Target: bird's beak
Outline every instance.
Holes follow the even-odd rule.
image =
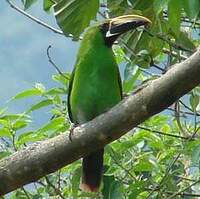
[[[110,19],[108,23],[109,23],[109,28],[106,34],[106,38],[111,37],[115,35],[119,35],[124,33],[128,31],[136,28],[140,26],[145,26],[151,23],[152,22],[148,19],[142,16],[136,15],[123,15],[125,16],[121,16],[114,18]]]

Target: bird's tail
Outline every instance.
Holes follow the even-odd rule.
[[[97,192],[99,189],[101,182],[102,175],[103,169],[103,157],[104,149],[103,149],[96,151],[83,158],[82,167],[82,177],[81,181],[80,188],[82,191],[91,192]]]

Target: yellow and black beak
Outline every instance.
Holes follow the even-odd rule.
[[[108,24],[109,25],[105,36],[108,38],[109,37],[111,37],[115,35],[120,35],[130,30],[132,30],[140,26],[145,26],[151,23],[151,21],[145,17],[137,15],[123,15],[125,16],[121,16],[114,18],[111,19],[107,22]]]

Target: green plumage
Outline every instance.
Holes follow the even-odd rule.
[[[100,114],[105,112],[118,103],[122,98],[122,90],[121,81],[117,64],[115,60],[115,57],[111,47],[115,40],[122,34],[128,31],[144,25],[148,25],[151,21],[143,16],[133,15],[125,15],[111,19],[107,19],[103,23],[90,27],[85,33],[79,49],[75,66],[71,78],[69,86],[68,101],[69,116],[72,122],[76,124],[81,124],[93,119]],[[98,191],[100,185],[103,169],[103,155],[104,151],[103,148],[96,151],[83,158],[82,167],[82,177],[80,187],[83,191]]]
[[[108,110],[119,102],[122,98],[121,79],[120,79],[118,67],[111,47],[106,46],[105,43],[102,32],[100,31],[99,26],[93,26],[87,30],[82,41],[79,49],[75,66],[72,75],[69,88],[68,100],[68,104],[69,114],[71,121],[76,124],[81,124],[86,122],[92,119],[102,113]],[[103,164],[103,150],[95,152],[96,153],[83,159],[83,172],[82,183],[90,186],[90,191],[96,191],[100,184],[102,170]],[[85,174],[84,172],[90,172],[89,174]],[[98,157],[95,160],[94,156]],[[95,177],[99,179],[94,180]],[[89,176],[87,180],[87,175]]]
[[[104,43],[103,36],[97,25],[96,27],[89,28],[84,37],[77,55],[77,59],[73,73],[73,75],[69,92],[69,98],[70,116],[73,122],[79,124],[84,123],[92,119],[98,115],[104,112],[116,104],[120,101],[122,96],[121,85],[121,81],[119,75],[118,67],[113,53],[112,48],[107,47]]]

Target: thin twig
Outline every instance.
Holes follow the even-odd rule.
[[[37,186],[37,183],[33,183],[34,187],[34,188],[39,196],[41,196],[41,192],[40,194],[39,190]]]
[[[171,169],[174,165],[181,155],[181,153],[177,153],[179,154],[176,156],[168,167],[166,171],[164,176],[162,178],[159,183],[159,186],[157,186],[151,190],[151,191],[148,195],[146,199],[149,199],[153,193],[154,192],[159,188],[159,191],[161,187],[162,187],[165,180],[171,170]]]
[[[182,102],[184,101],[179,100],[182,105],[187,109],[193,113],[193,116],[195,114],[193,110],[188,106],[184,103]],[[199,114],[197,111],[196,116],[200,116],[200,112]]]
[[[180,113],[188,115],[193,115],[194,117],[194,113],[193,112],[189,112],[180,110]],[[170,107],[168,107],[167,110],[175,112],[174,111],[176,110]],[[195,115],[200,116],[200,114],[196,113],[198,114]]]
[[[190,20],[189,18],[181,16],[181,21],[184,22],[190,23],[198,25],[200,25],[200,20],[194,20],[196,19]],[[168,13],[167,10],[163,10],[164,17],[168,17]]]
[[[66,199],[65,198],[62,194],[60,190],[55,187],[50,181],[46,175],[45,178],[45,179],[48,185],[54,189],[55,193],[61,197],[62,199]]]
[[[68,80],[70,79],[66,76],[65,76],[63,72],[61,72],[61,70],[59,68],[54,62],[51,58],[50,53],[51,45],[49,45],[47,49],[47,54],[48,60],[51,64],[61,76],[62,76],[66,79]]]
[[[128,169],[124,168],[124,166],[119,163],[111,153],[110,154],[111,158],[113,159],[115,163],[127,173],[134,181],[137,181],[136,177],[132,175]],[[116,152],[111,148],[113,154]]]
[[[55,33],[62,35],[64,35],[64,33],[62,31],[51,26],[37,18],[29,14],[23,10],[21,9],[10,1],[11,0],[6,0],[6,1],[10,6],[10,7],[14,9],[25,16],[42,26],[54,32]],[[154,34],[150,32],[146,29],[144,29],[149,35],[154,37],[155,36],[160,39],[166,42],[175,48],[193,53],[195,51],[193,51],[182,46],[173,42],[172,42],[169,40],[163,37],[159,34]],[[73,38],[73,35],[69,34],[69,35],[66,36],[72,38]]]
[[[55,33],[62,35],[64,35],[64,33],[62,31],[51,26],[37,18],[29,14],[23,10],[21,9],[9,0],[6,0],[6,1],[10,6],[12,8],[17,11],[23,15],[27,17],[38,24],[54,32]],[[68,35],[68,37],[73,37],[73,35]]]
[[[37,18],[33,16],[21,9],[10,1],[11,0],[6,0],[6,1],[10,6],[10,7],[14,9],[23,15],[27,17],[38,24],[54,32],[55,33],[62,35],[64,35],[64,33],[62,31],[51,26]],[[163,71],[165,69],[163,69],[158,66],[154,64],[151,66],[153,66],[158,69]],[[73,36],[74,35],[70,34],[65,37],[68,37],[73,38]],[[81,40],[82,38],[80,37],[79,39]],[[160,38],[159,34],[158,37],[159,38]],[[132,51],[131,53],[134,55]]]
[[[57,185],[57,189],[60,190],[61,186],[61,168],[58,172],[58,176]]]
[[[36,183],[44,187],[46,187],[45,183],[44,183],[41,181],[37,181]]]
[[[144,29],[144,30],[148,35],[152,37],[156,37],[161,40],[167,43],[171,46],[179,50],[185,51],[187,52],[194,53],[195,51],[182,46],[182,45],[176,43],[171,41],[171,40],[168,39],[164,37],[160,34],[158,33],[156,34],[151,32],[145,28]]]
[[[180,193],[185,193],[183,192],[195,185],[199,183],[200,181],[200,179],[198,179],[198,180],[194,182],[188,186],[181,190],[175,193],[168,198],[169,199],[171,199],[178,195],[182,194]]]
[[[121,38],[118,39],[126,49],[127,50],[135,57],[142,57],[139,55],[135,54],[134,50],[127,45],[125,41]],[[165,70],[157,65],[153,62],[152,61],[150,65],[154,67],[163,72],[165,72]],[[144,61],[148,63],[149,61],[145,59],[143,59]]]
[[[182,192],[180,193],[176,193],[177,194],[175,195],[183,196],[198,197],[200,197],[200,194],[194,194],[186,192]],[[163,191],[164,194],[166,194],[170,195],[175,194],[175,193],[176,192],[168,191]],[[154,192],[156,192],[161,191],[159,189],[155,190],[157,189],[148,188],[144,188],[148,191],[154,190]]]
[[[187,142],[189,138],[187,137],[176,135],[162,132],[162,131],[155,130],[145,127],[139,125],[139,126],[136,127],[140,129],[141,129],[155,133],[162,135],[169,136],[181,139],[187,140]]]
[[[26,191],[24,187],[21,188],[25,195],[26,195],[27,199],[31,199],[31,197],[30,197],[28,192]]]
[[[184,135],[188,134],[189,133],[185,131],[182,126],[180,118],[180,110],[179,99],[175,104],[175,113],[174,111],[175,115],[176,122],[179,128],[181,133]]]
[[[159,188],[163,186],[164,181],[168,175],[171,169],[180,157],[181,155],[181,153],[178,153],[176,157],[174,159],[170,165],[167,169],[164,176],[161,180],[159,184]],[[182,190],[178,192],[175,193],[177,194],[173,196],[179,195],[192,186],[199,182],[200,182],[200,178],[199,180],[195,182],[189,186]],[[196,134],[196,130],[192,135],[191,137],[188,137],[188,141],[191,141],[194,137]],[[151,195],[153,194],[154,190],[158,188],[157,186],[156,188],[155,188],[151,191],[147,197],[147,199],[150,198]],[[171,196],[170,198],[172,198]]]
[[[10,130],[12,134],[12,142],[15,153],[17,150],[17,146],[16,148],[15,140],[16,132],[12,129]]]
[[[122,43],[125,48],[135,57],[142,57],[139,55],[135,54],[134,50],[130,48],[122,38],[117,39]],[[165,72],[165,70],[154,63],[152,59],[151,63],[151,67],[152,66],[158,69],[158,70],[162,70],[160,71]],[[105,16],[102,12],[98,11],[98,12],[103,18],[107,19],[108,17]],[[145,59],[143,59],[144,61],[148,63],[149,61]]]
[[[196,197],[200,197],[200,194],[195,194],[187,192],[180,192],[182,193],[178,193],[177,195],[184,196]],[[155,189],[147,187],[143,188],[147,191],[151,191],[154,190],[154,192],[158,192],[161,190],[159,188]],[[121,182],[126,185],[130,185],[131,184],[127,182],[117,176],[116,175],[116,179],[117,179]],[[164,195],[165,194],[171,195],[175,193],[176,192],[170,191],[163,191]]]
[[[196,180],[185,177],[183,176],[175,175],[173,176],[181,179],[187,181],[195,182]]]

